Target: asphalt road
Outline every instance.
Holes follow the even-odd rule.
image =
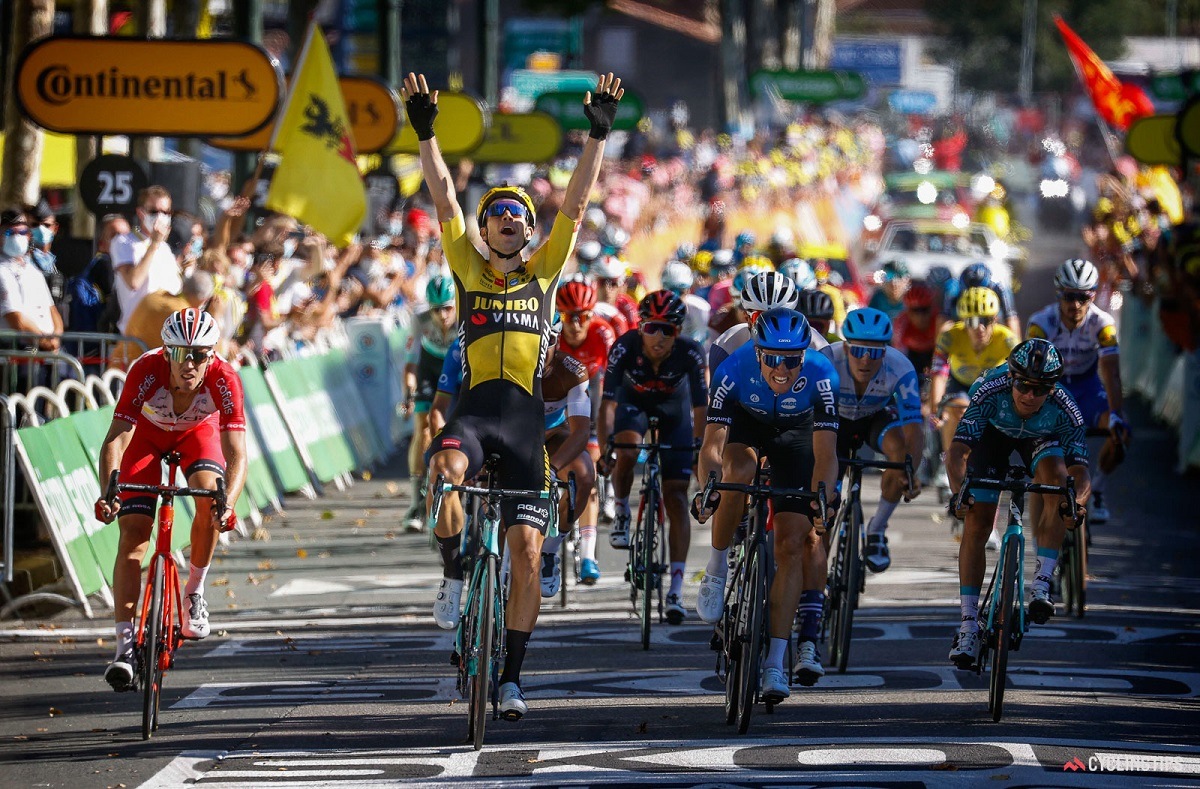
[[[890,533],[893,569],[870,579],[857,619],[849,672],[800,689],[770,717],[759,708],[745,737],[727,728],[707,628],[692,617],[682,627],[657,626],[651,651],[642,651],[617,552],[601,545],[602,583],[573,591],[568,609],[546,604],[523,673],[531,711],[520,723],[491,722],[483,752],[465,747],[466,706],[455,698],[449,634],[434,627],[429,611],[439,568],[424,536],[403,535],[399,525],[407,487],[392,468],[319,501],[290,500],[287,516],[271,521],[267,541],[238,541],[220,550],[208,583],[214,635],[183,647],[165,681],[161,729],[149,743],[140,739],[140,694],[113,694],[100,676],[113,647],[110,624],[65,615],[0,627],[0,785],[82,788],[120,786],[392,786],[410,783],[474,785],[941,786],[1070,786],[1195,785],[1200,777],[1200,705],[1198,528],[1184,482],[1172,475],[1171,437],[1135,408],[1136,444],[1110,488],[1113,521],[1095,531],[1088,615],[1034,627],[1010,663],[1005,719],[997,724],[986,714],[987,677],[956,671],[946,659],[957,618],[956,547],[931,495],[898,509]],[[1024,314],[1050,296],[1047,268],[1075,249],[1070,238],[1040,237],[1033,247],[1034,269],[1019,297]],[[696,528],[685,598],[692,606],[707,550],[708,529]],[[866,500],[877,499],[875,478],[868,479]]]

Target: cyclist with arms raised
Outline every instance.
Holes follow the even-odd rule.
[[[832,365],[821,353],[807,354],[813,334],[806,318],[796,310],[778,307],[757,317],[751,343],[744,344],[722,363],[714,375],[698,473],[705,482],[713,472],[721,482],[751,484],[761,456],[768,458],[772,468],[771,484],[777,487],[815,490],[822,481],[833,492],[836,481],[837,406],[838,376]],[[766,700],[777,703],[790,695],[784,659],[797,605],[804,605],[797,670],[801,684],[812,685],[824,674],[817,651],[822,605],[817,601],[827,583],[824,551],[814,567],[805,548],[817,514],[809,502],[793,499],[773,499],[775,572],[769,595],[770,647],[763,666],[762,693]],[[695,496],[691,509],[701,523],[716,515],[712,533],[712,549],[698,597],[697,612],[704,622],[717,623],[723,612],[730,543],[746,506],[744,496],[714,493],[707,503]],[[831,516],[838,504],[836,498],[828,504]]]
[[[211,315],[190,307],[169,315],[160,332],[164,347],[143,354],[131,366],[100,454],[100,478],[106,485],[112,471],[118,470],[122,483],[157,485],[162,483],[162,459],[168,452],[179,452],[188,487],[216,490],[218,477],[226,480],[227,510],[223,513],[214,511],[211,498],[198,498],[191,529],[190,568],[184,591],[187,606],[181,634],[188,639],[204,639],[210,631],[204,584],[219,532],[232,527],[234,507],[244,485],[246,473],[245,419],[241,382],[234,368],[213,352],[221,334]],[[141,565],[151,534],[158,499],[142,492],[122,492],[115,510],[103,497],[95,503],[96,518],[107,523],[118,516],[120,536],[113,576],[114,611],[116,626],[116,658],[106,667],[105,680],[117,691],[131,690],[135,671],[133,649],[135,608],[141,584]]]
[[[882,310],[862,308],[849,312],[842,328],[845,341],[833,344],[822,351],[836,369],[840,383],[838,402],[840,425],[838,432],[838,457],[848,457],[850,450],[864,443],[886,456],[887,461],[902,463],[908,454],[918,463],[924,448],[924,434],[919,385],[915,369],[902,352],[890,346],[893,333],[892,321]],[[900,469],[887,469],[882,473],[880,502],[867,527],[865,562],[872,572],[884,572],[890,565],[890,556],[885,532],[891,515],[902,497],[907,495],[907,476]],[[914,478],[915,495],[920,489],[920,481]]]
[[[1074,477],[1076,498],[1081,507],[1087,502],[1090,488],[1083,416],[1068,392],[1057,384],[1064,374],[1063,359],[1050,341],[1032,338],[1015,347],[1006,362],[985,375],[971,389],[970,402],[947,453],[946,464],[952,492],[951,513],[965,523],[959,558],[961,624],[948,658],[960,669],[971,669],[977,664],[983,646],[977,617],[985,566],[985,545],[994,520],[998,492],[987,490],[968,491],[967,501],[959,503],[958,494],[966,475],[1003,480],[1009,467],[1011,454],[1016,451],[1038,484],[1065,485],[1068,474]],[[1038,552],[1028,611],[1030,620],[1043,625],[1055,612],[1050,596],[1050,583],[1070,516],[1060,510],[1054,497],[1034,493],[1042,499],[1041,514],[1034,526]]]
[[[1122,415],[1123,400],[1118,342],[1114,318],[1094,304],[1100,273],[1090,261],[1071,258],[1062,264],[1056,274],[1057,301],[1034,314],[1030,320],[1028,337],[1049,339],[1063,357],[1064,375],[1060,385],[1070,393],[1083,414],[1085,427],[1107,429],[1111,433],[1099,455],[1099,471],[1092,480],[1092,500],[1089,509],[1089,523],[1105,523],[1110,515],[1103,502],[1104,480],[1121,462],[1131,435]]]
[[[611,129],[623,91],[613,75],[601,76],[595,97],[588,91],[583,108],[592,126],[546,242],[532,255],[527,248],[533,237],[536,212],[531,197],[520,187],[497,187],[484,194],[478,207],[479,236],[469,235],[450,172],[440,152],[432,127],[437,113],[437,92],[430,93],[425,77],[409,73],[402,89],[409,121],[417,136],[423,174],[441,223],[443,252],[454,278],[461,315],[460,331],[464,374],[463,388],[445,426],[430,444],[429,476],[457,484],[479,473],[488,454],[500,455],[497,484],[509,489],[546,490],[550,466],[545,451],[541,375],[551,327],[555,291],[562,268],[569,260],[589,194],[599,174],[606,138]],[[505,619],[507,652],[498,690],[502,716],[516,721],[528,710],[520,687],[520,671],[540,605],[539,565],[542,543],[551,518],[547,499],[506,500],[503,514],[511,566],[510,595]],[[460,618],[463,570],[459,555],[461,504],[457,496],[447,496],[436,531],[445,571],[434,608],[434,620],[444,629],[455,629]]]

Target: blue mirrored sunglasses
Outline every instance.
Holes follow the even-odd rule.
[[[804,361],[804,353],[788,355],[764,352],[760,352],[759,357],[761,362],[770,368],[776,368],[782,365],[789,370],[793,370],[801,367]]]
[[[871,360],[877,360],[883,358],[886,352],[886,347],[876,346],[869,346],[846,343],[850,353],[855,358],[861,359],[865,357]]]
[[[506,211],[516,218],[528,218],[528,209],[524,204],[517,200],[505,199],[498,199],[489,204],[485,210],[485,215],[493,217],[501,217]]]

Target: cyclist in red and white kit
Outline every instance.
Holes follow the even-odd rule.
[[[164,347],[143,354],[131,366],[100,455],[100,479],[105,482],[118,467],[122,483],[162,485],[162,456],[178,451],[188,487],[216,490],[219,477],[226,478],[226,511],[215,512],[210,498],[195,498],[196,515],[192,523],[190,568],[186,585],[187,613],[182,622],[183,637],[202,640],[210,630],[204,594],[205,577],[215,549],[217,533],[232,527],[235,504],[243,488],[246,474],[245,424],[242,385],[234,367],[215,355],[214,346],[221,336],[212,316],[191,307],[169,315],[161,332]],[[131,690],[134,676],[133,642],[135,606],[141,586],[141,563],[151,536],[157,499],[144,493],[122,492],[115,510],[103,497],[95,503],[96,518],[107,523],[119,516],[120,537],[113,577],[117,645],[115,658],[105,670],[105,679],[116,691]]]

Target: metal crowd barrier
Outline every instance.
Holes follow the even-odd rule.
[[[0,555],[0,566],[3,572],[2,580],[5,585],[13,581],[13,564],[15,487],[15,427],[9,405],[9,397],[0,393],[0,433],[3,441],[2,450],[3,454],[0,458],[0,472],[3,500],[0,504],[0,515],[3,519],[0,529],[2,529],[2,547]],[[0,586],[5,589],[4,594],[7,602],[8,595],[6,587]]]
[[[60,351],[44,351],[16,350],[0,348],[0,392],[11,395],[21,390],[44,384],[52,388],[57,386],[63,379],[64,366],[71,369],[76,379],[82,381],[86,378],[83,366],[76,357]],[[41,381],[43,368],[47,377],[46,382]],[[20,377],[21,367],[25,370],[24,379]]]
[[[77,358],[88,371],[97,373],[115,363],[124,369],[139,355],[149,350],[145,342],[134,337],[98,332],[74,332],[68,331],[56,336],[61,340],[61,352],[68,353]],[[9,330],[0,330],[0,346],[15,348],[35,346],[37,341],[48,336],[34,333]],[[124,359],[119,357],[116,351],[125,342],[138,349],[132,358]]]

